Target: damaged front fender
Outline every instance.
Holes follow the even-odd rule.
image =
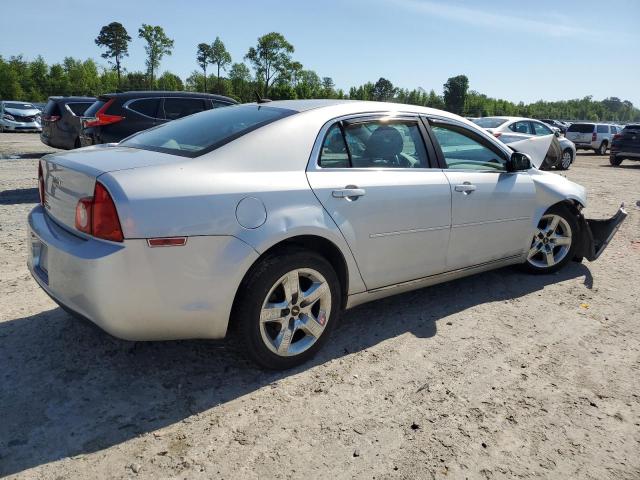
[[[624,220],[627,216],[623,203],[615,215],[608,219],[587,219],[580,213],[577,217],[580,229],[580,243],[576,251],[576,260],[580,261],[583,257],[590,261],[596,260],[606,248]]]

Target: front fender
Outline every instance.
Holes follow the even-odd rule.
[[[627,216],[623,203],[615,215],[608,219],[595,220],[593,219],[586,219],[581,213],[577,216],[580,229],[580,237],[575,256],[577,261],[585,258],[590,261],[596,260],[606,248],[617,231]]]

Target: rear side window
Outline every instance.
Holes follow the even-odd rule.
[[[92,104],[91,102],[72,102],[67,104],[67,106],[72,112],[75,116],[82,116],[84,113]]]
[[[268,124],[296,113],[294,110],[258,105],[239,105],[226,108],[212,109],[144,131],[119,144],[128,147],[162,152],[189,157],[196,157],[220,147],[252,131]]]
[[[156,98],[146,98],[144,99],[134,100],[128,104],[127,108],[135,112],[151,118],[158,118],[158,110],[160,103],[160,99]]]
[[[597,133],[609,133],[609,126],[607,125],[597,125]]]
[[[182,98],[164,98],[164,118],[168,120],[173,120],[197,113],[207,109],[204,99]]]
[[[211,101],[212,105],[212,108],[217,108],[226,107],[230,105],[229,103],[213,100]]]
[[[60,108],[56,102],[52,100],[49,100],[45,107],[44,111],[43,112],[44,116],[48,117],[53,116],[60,116],[61,114]]]
[[[586,123],[574,123],[569,127],[567,131],[569,132],[582,133],[592,133],[594,130],[595,126],[594,124]]]
[[[324,168],[345,168],[350,166],[354,168],[428,168],[427,154],[417,121],[406,120],[396,121],[372,121],[352,123],[345,123],[342,130],[339,125],[334,125],[328,133],[325,139],[320,160],[320,166]]]

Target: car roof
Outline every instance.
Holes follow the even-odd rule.
[[[464,118],[454,114],[441,110],[416,105],[399,103],[353,100],[329,99],[311,99],[309,100],[286,100],[272,101],[264,103],[253,103],[244,105],[261,105],[292,110],[301,113],[315,111],[322,111],[330,118],[344,115],[389,112],[407,112],[451,118],[477,127],[475,124]]]
[[[90,101],[92,102],[96,100],[96,97],[82,96],[51,96],[50,95],[49,100],[58,101],[64,101],[68,102],[75,101]]]
[[[178,91],[129,91],[123,92],[107,93],[99,96],[102,97],[106,97],[110,98],[114,97],[121,98],[144,98],[160,96],[163,97],[178,97],[201,98],[205,98],[224,101],[232,103],[237,103],[235,99],[221,95],[198,92]]]

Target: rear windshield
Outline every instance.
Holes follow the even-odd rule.
[[[594,124],[586,123],[574,123],[569,127],[567,131],[569,132],[586,133],[592,133],[594,130],[595,125]]]
[[[472,121],[481,127],[486,128],[496,128],[505,123],[507,119],[487,117],[483,118],[479,118]]]
[[[61,112],[60,111],[57,103],[53,100],[49,100],[45,107],[44,112],[43,112],[45,116],[60,116]]]
[[[162,152],[189,157],[195,157],[206,153],[234,140],[251,131],[295,113],[294,110],[258,105],[239,105],[226,108],[220,108],[209,110],[173,121],[140,133],[122,142],[121,145],[129,147]]]
[[[4,103],[4,105],[6,109],[7,108],[19,110],[31,110],[37,108],[32,105],[33,104],[27,103],[8,102]]]
[[[640,124],[636,124],[632,125],[628,125],[624,127],[623,132],[627,132],[632,131],[630,130],[636,131],[640,130]]]
[[[67,104],[67,107],[72,111],[74,115],[78,116],[82,116],[87,109],[91,106],[92,106],[92,102],[72,102]]]
[[[101,100],[97,100],[84,112],[82,116],[89,117],[95,117],[95,116],[98,111],[106,102]]]

